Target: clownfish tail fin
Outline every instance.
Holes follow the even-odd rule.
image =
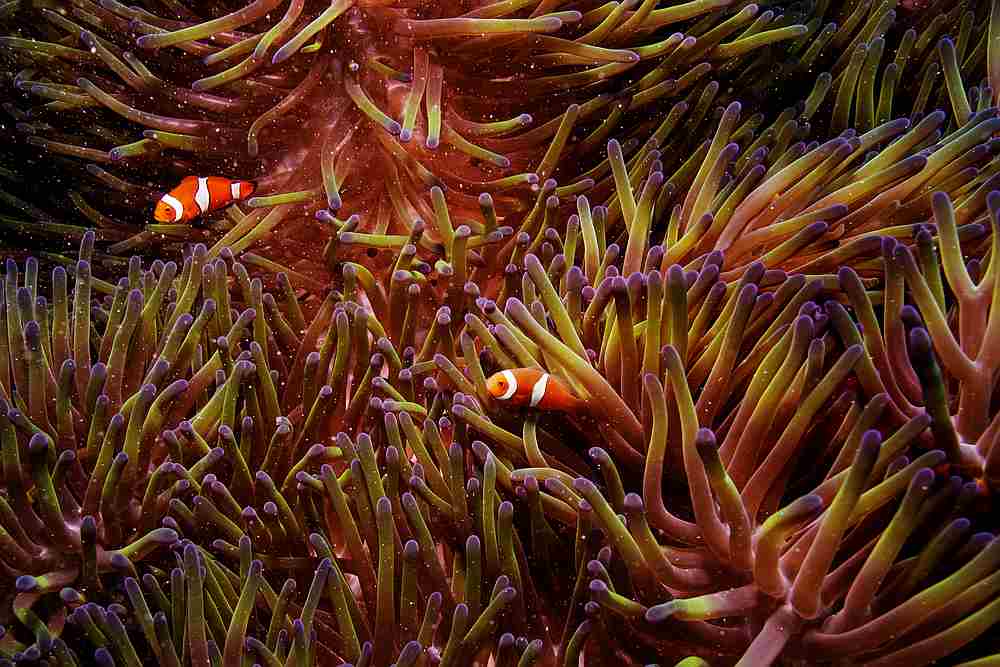
[[[234,200],[240,200],[244,201],[252,196],[257,191],[258,185],[256,181],[252,180],[239,180],[234,182]],[[239,196],[235,196],[238,189]]]

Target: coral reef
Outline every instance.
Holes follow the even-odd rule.
[[[448,3],[275,0],[211,3],[16,0],[0,4],[5,81],[18,92],[4,107],[0,229],[11,234],[0,296],[0,623],[0,664],[99,665],[519,665],[993,665],[1000,659],[1000,544],[994,499],[1000,484],[1000,287],[994,260],[1000,252],[999,2],[740,2],[736,0]],[[193,172],[257,178],[255,196],[193,226],[147,224],[154,195]],[[486,390],[492,372],[528,367],[556,374],[588,407],[566,413],[509,407]]]

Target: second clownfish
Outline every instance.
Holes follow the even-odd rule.
[[[160,223],[188,223],[204,214],[227,206],[234,202],[247,198],[254,193],[256,186],[252,181],[233,180],[219,176],[206,177],[188,176],[168,193],[163,195],[155,206],[154,219]]]
[[[497,400],[519,406],[524,406],[546,410],[570,412],[582,409],[587,402],[577,397],[563,382],[536,368],[519,368],[496,373],[487,380],[487,390]]]

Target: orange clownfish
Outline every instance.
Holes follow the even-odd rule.
[[[160,223],[187,223],[204,214],[227,206],[233,202],[247,198],[255,192],[256,186],[252,181],[233,180],[217,176],[207,177],[187,176],[174,189],[161,197],[156,204],[154,214],[155,220]]]
[[[519,368],[499,372],[491,376],[487,381],[487,390],[495,399],[519,406],[526,406],[545,410],[574,411],[583,407],[587,402],[574,395],[563,382],[536,368]]]

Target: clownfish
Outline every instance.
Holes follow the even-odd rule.
[[[586,401],[575,396],[563,382],[536,368],[520,368],[498,372],[487,379],[487,390],[495,399],[516,405],[542,409],[570,412],[578,410],[586,405]]]
[[[187,176],[177,186],[158,200],[154,212],[154,219],[160,223],[187,223],[208,212],[223,208],[235,201],[245,199],[254,193],[256,186],[252,181],[233,180],[217,176],[207,177]]]

